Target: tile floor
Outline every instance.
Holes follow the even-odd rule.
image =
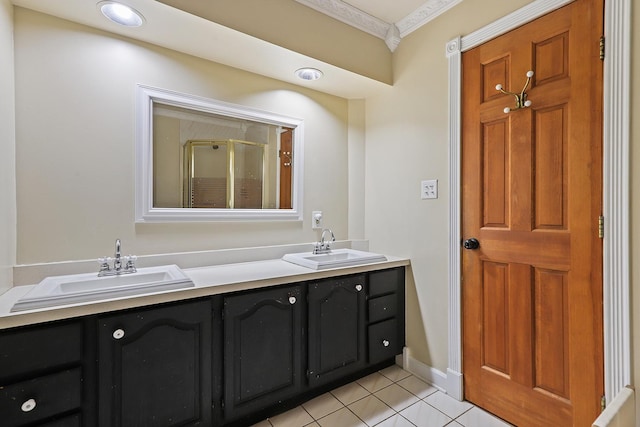
[[[459,402],[396,365],[385,369],[313,399],[289,411],[256,424],[252,427],[435,427],[507,427],[511,425],[482,410],[467,402]]]

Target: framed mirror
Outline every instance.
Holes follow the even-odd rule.
[[[137,86],[136,183],[136,222],[267,220],[302,220],[303,120],[238,105],[141,85]]]

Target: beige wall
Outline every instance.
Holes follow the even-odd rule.
[[[447,328],[448,308],[448,206],[449,202],[448,177],[448,64],[445,52],[445,44],[455,37],[468,34],[527,4],[529,0],[508,1],[494,0],[466,0],[457,6],[403,39],[394,56],[394,89],[383,96],[367,99],[366,110],[366,185],[365,232],[372,250],[411,257],[414,288],[408,289],[408,312],[407,343],[416,359],[445,373],[448,365],[448,332]],[[439,197],[435,200],[420,200],[420,180],[438,179]]]
[[[0,0],[0,59],[0,111],[0,243],[0,285],[0,293],[4,290],[9,288],[13,280],[12,269],[15,262],[16,221],[15,210],[15,140],[14,66],[13,53],[13,8],[9,0]]]
[[[365,194],[365,169],[364,156],[366,144],[366,101],[362,99],[349,101],[348,161],[349,179],[348,199],[349,217],[348,231],[349,235],[349,239],[365,239],[365,230],[364,220],[365,216],[364,206]]]
[[[145,254],[311,242],[317,240],[317,233],[310,228],[311,210],[323,210],[325,225],[332,227],[338,239],[347,239],[347,160],[348,104],[346,100],[248,73],[161,48],[127,39],[17,7],[15,11],[17,170],[17,260],[18,264],[93,258],[112,253],[115,239],[121,238],[126,253]],[[185,224],[134,224],[134,183],[135,87],[137,83],[203,96],[305,119],[305,175],[304,222],[189,223]]]

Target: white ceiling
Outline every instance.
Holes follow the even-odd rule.
[[[425,2],[425,0],[344,0],[342,1],[370,15],[389,23],[395,23],[406,17],[414,12],[422,6]]]

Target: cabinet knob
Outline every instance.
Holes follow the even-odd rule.
[[[382,341],[382,343],[384,347],[388,347],[390,344],[390,342],[389,341],[385,339],[385,340]]]
[[[24,402],[21,406],[21,410],[24,412],[29,412],[36,408],[36,401],[33,399],[28,399],[28,400]]]
[[[356,291],[360,292],[361,290],[362,292],[363,286],[361,284],[357,284],[355,287]]]
[[[125,333],[123,329],[116,329],[113,333],[112,335],[114,339],[120,339],[124,337]]]
[[[289,301],[291,305],[295,304],[297,300],[295,296],[290,296],[289,299]]]

